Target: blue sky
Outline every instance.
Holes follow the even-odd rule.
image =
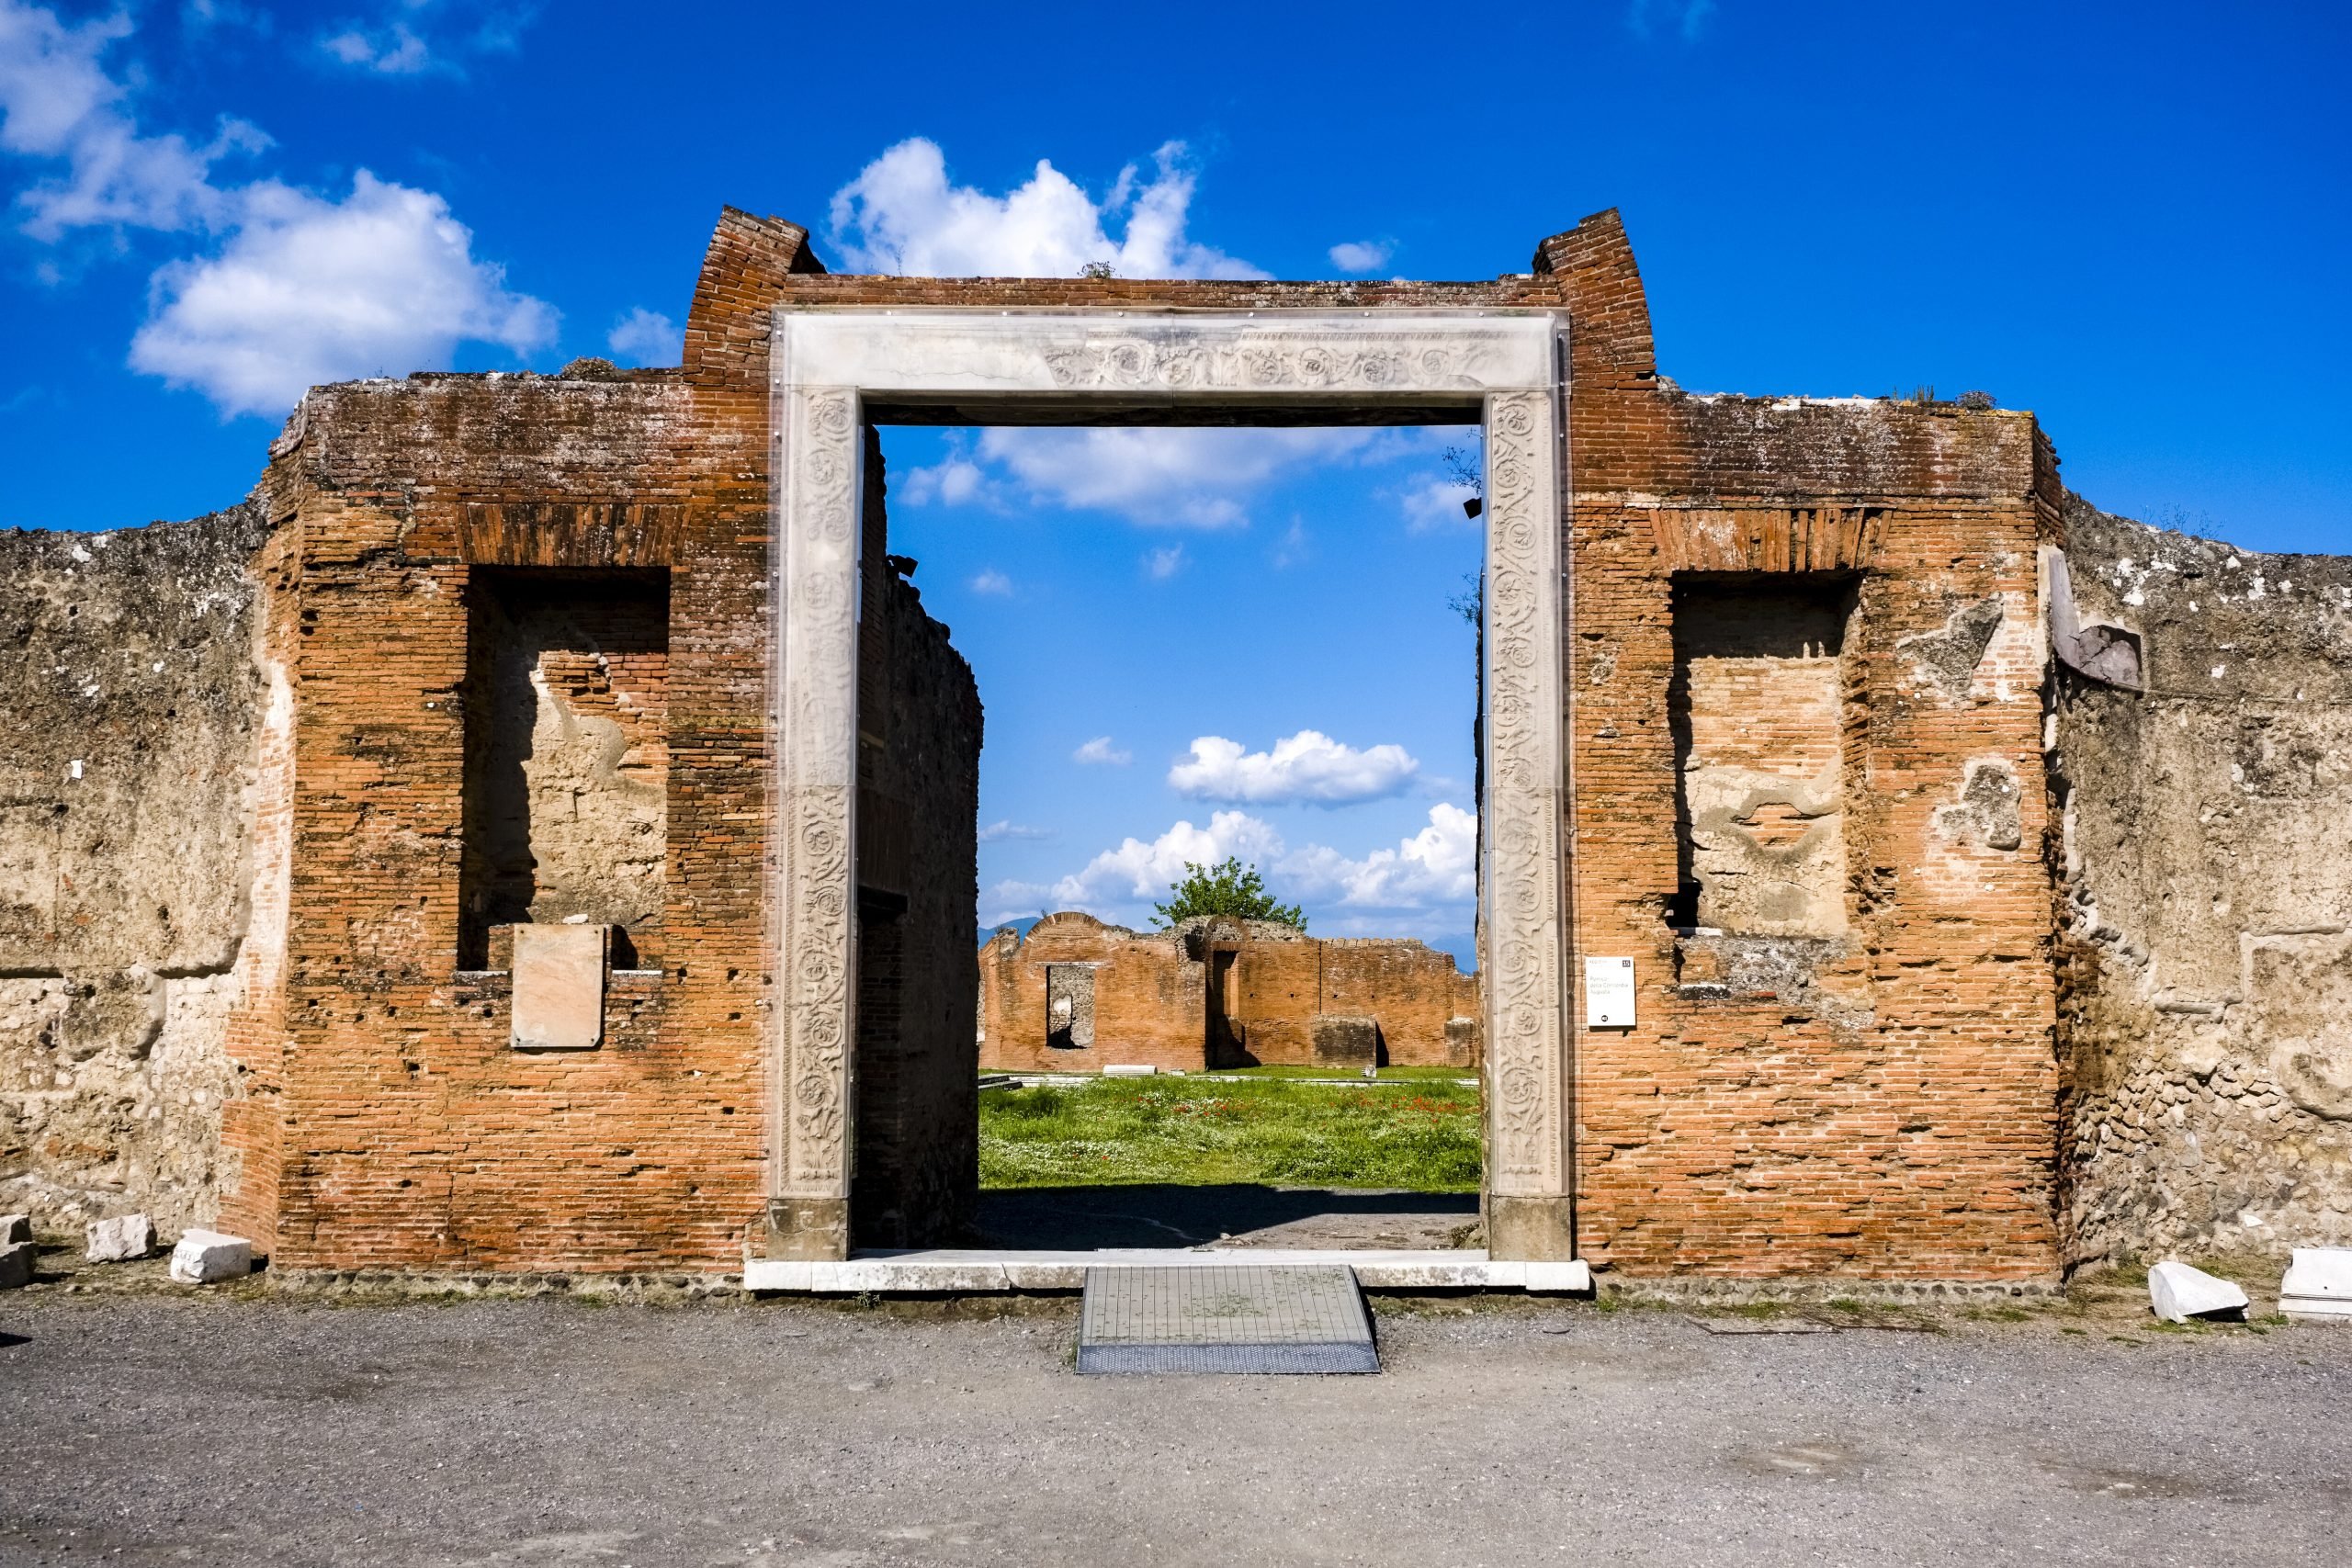
[[[1124,271],[1475,277],[1523,269],[1534,241],[1606,205],[1623,209],[1649,288],[1664,369],[1691,389],[1835,394],[1979,388],[2041,415],[2075,486],[2104,505],[2266,549],[2352,549],[2352,459],[2337,383],[2352,354],[2352,24],[2341,6],[1905,6],[1641,0],[1455,13],[1422,6],[1127,8],[516,6],[381,0],[279,7],[236,0],[37,6],[0,0],[0,171],[14,206],[1,232],[0,525],[103,527],[209,510],[245,491],[282,412],[308,380],[434,367],[552,368],[585,352],[656,364],[672,355],[702,247],[721,202],[810,223],[826,259],[947,270],[1099,250]],[[1466,808],[1466,636],[1442,603],[1476,544],[1434,506],[1435,437],[1091,450],[1026,438],[894,433],[901,545],[980,671],[990,711],[984,882],[1102,893],[1143,852],[1216,839],[1218,813],[1309,902],[1319,930],[1378,920],[1462,944],[1445,807]],[[1101,736],[1126,763],[1072,760]]]

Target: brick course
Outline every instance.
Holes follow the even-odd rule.
[[[2035,550],[2063,536],[2056,458],[2030,415],[1939,405],[1692,396],[1658,374],[1638,269],[1613,213],[1540,244],[1529,273],[1464,283],[875,278],[825,274],[797,226],[729,210],[706,255],[679,370],[433,377],[318,389],[288,425],[256,499],[272,529],[254,561],[261,664],[282,692],[283,723],[260,726],[250,831],[255,898],[229,1040],[241,1087],[222,1115],[221,1224],[258,1239],[281,1266],[606,1269],[732,1266],[763,1212],[767,1105],[768,332],[778,305],[1109,309],[1564,309],[1569,315],[1569,893],[1574,953],[1636,960],[1639,1025],[1572,1034],[1575,1199],[1581,1255],[1620,1272],[2024,1280],[2057,1268],[2052,876],[2041,733],[2046,664]],[[477,570],[619,569],[667,572],[665,844],[658,974],[615,979],[605,1049],[550,1057],[507,1048],[503,976],[458,969],[470,588]],[[883,570],[878,481],[868,525],[862,704],[889,718],[861,760],[861,881],[881,894],[864,918],[913,922],[869,939],[877,962],[949,976],[947,1007],[868,997],[861,1201],[911,1235],[966,1190],[967,1070],[975,987],[952,976],[969,944],[926,934],[969,917],[970,811],[957,759],[979,736],[968,676],[906,586]],[[1841,914],[1802,933],[1691,929],[1677,806],[1689,750],[1674,723],[1676,585],[1778,581],[1849,604],[1834,671],[1812,671],[1802,738],[1749,737],[1758,758],[1811,767],[1834,745],[1842,871],[1824,884]],[[1207,979],[1111,953],[1096,975],[1096,1037],[1181,1065],[1199,1057]],[[1419,959],[1321,944],[1317,1008],[1397,1015],[1389,1046],[1444,1027]],[[1294,999],[1306,953],[1256,942],[1234,958],[1234,995]],[[1715,723],[1797,674],[1759,665],[1711,696]],[[978,987],[992,1051],[1028,1003]],[[1096,939],[1046,922],[1023,949],[1036,963]]]

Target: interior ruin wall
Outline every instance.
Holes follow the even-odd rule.
[[[2058,951],[2066,1245],[2071,1261],[2352,1244],[2352,558],[2258,554],[2110,515],[2066,497],[2066,573],[2083,622],[2118,626],[2137,642],[2138,680],[2114,684],[2063,669],[2055,677],[2053,784],[2063,830],[2052,847],[2063,886]]]
[[[1335,1018],[1371,1020],[1380,1066],[1476,1066],[1477,978],[1460,973],[1453,957],[1414,940],[1317,939],[1278,923],[1196,917],[1165,931],[1136,932],[1076,911],[1042,919],[1024,937],[1001,931],[980,947],[981,1066],[993,1070],[1091,1071],[1112,1065],[1147,1065],[1173,1071],[1259,1065],[1317,1066],[1329,1053],[1317,1045],[1317,1022]],[[1063,997],[1076,1004],[1057,1012]]]
[[[919,563],[888,550],[885,474],[878,439],[868,434],[859,673],[860,791],[858,803],[859,983],[852,1208],[853,1242],[863,1247],[936,1246],[956,1239],[974,1214],[978,1191],[977,1016],[968,967],[978,884],[978,758],[984,728],[982,707],[972,671],[949,641],[950,628],[927,615],[911,578]]]
[[[242,1091],[229,1043],[231,1017],[270,940],[271,910],[254,837],[265,739],[288,718],[288,690],[260,648],[262,507],[250,503],[192,521],[104,533],[0,532],[0,1211],[28,1211],[42,1228],[73,1229],[85,1219],[144,1211],[168,1232],[215,1219],[224,1171],[221,1106]]]

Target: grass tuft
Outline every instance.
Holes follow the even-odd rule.
[[[1197,1082],[1185,1079],[1112,1079],[994,1092],[981,1097],[979,1135],[981,1185],[991,1190],[1139,1183],[1209,1184],[1238,1183],[1341,1188],[1383,1188],[1430,1192],[1476,1192],[1480,1170],[1478,1095],[1476,1087],[1426,1079],[1365,1082],[1362,1088],[1301,1084],[1275,1077],[1237,1082]]]

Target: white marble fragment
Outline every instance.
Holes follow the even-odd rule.
[[[2297,1248],[2292,1251],[2290,1264],[2281,1282],[2279,1311],[2292,1318],[2324,1318],[2352,1322],[2352,1248]]]
[[[207,1283],[248,1274],[252,1268],[252,1247],[247,1239],[205,1230],[185,1231],[171,1256],[170,1275],[174,1280],[192,1283]]]
[[[135,1213],[89,1222],[85,1227],[85,1260],[99,1263],[143,1258],[154,1247],[153,1226],[148,1216]]]
[[[2165,1322],[2184,1323],[2192,1318],[2242,1314],[2249,1303],[2241,1287],[2173,1259],[2156,1264],[2149,1272],[2148,1282],[2153,1311]]]
[[[1149,1077],[1157,1074],[1157,1066],[1150,1065],[1112,1065],[1102,1067],[1102,1077]]]

